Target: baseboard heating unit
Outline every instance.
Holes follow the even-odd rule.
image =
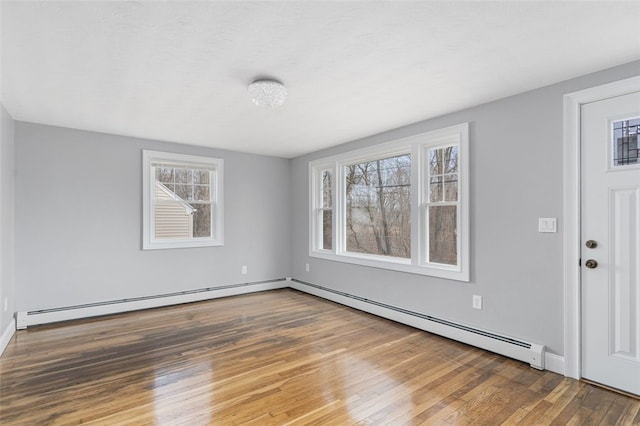
[[[24,329],[30,326],[70,320],[152,308],[206,300],[242,294],[288,287],[289,281],[283,278],[273,280],[233,284],[216,287],[198,289],[180,292],[110,301],[42,310],[17,312],[16,319],[16,329]]]
[[[545,368],[545,346],[497,334],[412,311],[331,289],[292,278],[288,286],[294,289],[326,299],[366,312],[455,340],[528,363],[534,368],[542,370]]]
[[[288,277],[279,279],[206,288],[174,293],[126,299],[34,311],[18,312],[16,316],[16,329],[22,329],[36,325],[165,306],[199,301],[287,287],[404,324],[528,363],[533,367],[541,370],[545,369],[545,346],[505,336],[379,302]],[[557,359],[550,354],[550,361]],[[562,368],[553,368],[554,372]]]

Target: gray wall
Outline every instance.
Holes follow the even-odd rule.
[[[563,94],[640,74],[640,61],[405,127],[298,158],[292,161],[291,169],[293,226],[292,243],[292,276],[298,279],[385,303],[546,345],[551,352],[563,355],[563,265],[562,261],[563,147]],[[470,122],[471,240],[471,283],[465,283],[317,259],[308,256],[309,215],[308,162],[315,159],[456,124]],[[537,233],[537,217],[558,217],[559,232],[554,234]],[[471,306],[473,293],[483,296],[483,310],[474,310]],[[311,271],[305,273],[305,263],[310,263]]]
[[[158,294],[238,283],[283,278],[290,272],[290,205],[289,160],[104,134],[19,122],[15,122],[15,239],[16,311],[27,311]],[[217,157],[225,159],[225,246],[217,247],[141,251],[142,211],[142,149],[148,149]],[[248,265],[248,275],[240,275],[242,265]]]
[[[14,202],[13,167],[14,149],[13,134],[14,122],[0,102],[0,334],[4,332],[12,319],[15,305],[14,268]],[[7,308],[5,310],[5,299]]]
[[[26,311],[290,276],[359,296],[547,345],[550,351],[563,355],[562,186],[563,94],[640,74],[639,61],[398,129],[291,160],[123,137],[19,122],[13,123],[15,146],[15,272],[16,306],[9,310]],[[470,125],[471,175],[471,283],[465,283],[316,259],[308,257],[308,161],[322,157],[468,121]],[[141,149],[163,150],[189,154],[218,156],[225,159],[225,247],[141,251]],[[560,231],[554,235],[537,233],[537,217],[558,217]],[[10,208],[10,178],[3,159],[2,188],[3,211]],[[471,309],[471,294],[484,296],[482,311]],[[2,130],[3,157],[13,142],[9,132]],[[3,110],[3,129],[13,122]],[[248,276],[239,275],[242,264],[250,267]],[[305,263],[311,263],[311,272],[305,272]]]

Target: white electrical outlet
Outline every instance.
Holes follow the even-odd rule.
[[[475,309],[477,309],[481,310],[482,308],[482,296],[478,295],[473,295],[472,303],[472,307]]]
[[[310,265],[311,264],[307,263],[306,262],[305,267],[306,272],[310,272]]]
[[[247,266],[242,266],[241,270],[241,274],[244,275],[248,274],[247,273]]]
[[[7,312],[8,308],[8,299],[6,296],[4,299],[4,312]]]

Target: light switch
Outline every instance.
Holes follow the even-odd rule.
[[[539,218],[538,228],[538,232],[543,233],[553,233],[557,232],[557,219],[555,218]]]

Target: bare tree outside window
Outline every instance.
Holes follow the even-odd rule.
[[[451,265],[456,265],[458,260],[457,235],[458,171],[458,146],[450,146],[442,148],[429,149],[429,194],[428,198],[429,204],[427,209],[428,221],[428,262],[437,263]]]
[[[322,248],[326,250],[331,250],[333,247],[333,194],[332,192],[333,178],[331,170],[324,170],[322,173],[322,204],[321,208],[322,238]]]
[[[411,157],[408,153],[402,155],[349,165],[345,167],[346,191],[346,248],[348,252],[365,253],[404,258],[410,258],[411,254],[410,222],[411,208],[410,202],[411,192]]]

